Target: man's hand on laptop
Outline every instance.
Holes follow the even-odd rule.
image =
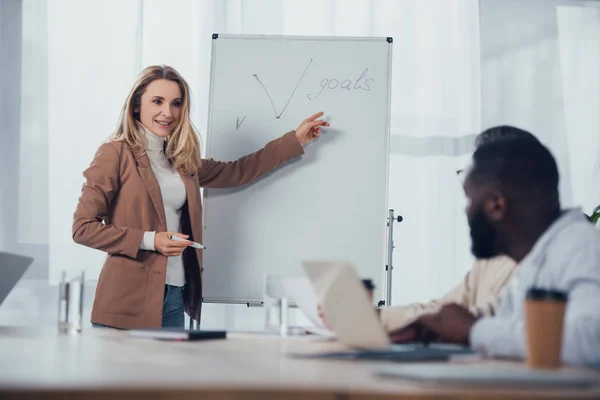
[[[469,345],[469,335],[472,327],[477,319],[463,307],[457,304],[450,304],[442,307],[437,313],[427,314],[423,315],[413,322],[405,327],[389,334],[393,342],[398,343],[419,341],[427,343],[435,341],[465,345]]]
[[[328,323],[325,317],[322,306],[319,303],[318,305],[318,309],[317,310],[319,319],[320,318],[324,325],[328,330],[333,331],[331,327]],[[378,308],[374,308],[375,311],[378,317],[380,317],[380,311],[382,311]]]

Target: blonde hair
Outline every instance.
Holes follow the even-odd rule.
[[[163,65],[146,67],[138,76],[122,108],[118,126],[109,139],[113,141],[125,141],[132,149],[145,151],[148,145],[140,119],[141,98],[149,84],[155,80],[164,79],[175,82],[179,85],[182,95],[182,104],[180,117],[176,125],[167,138],[166,155],[176,169],[182,174],[189,175],[196,173],[200,165],[200,145],[194,128],[189,118],[190,108],[190,92],[188,84],[174,68]]]

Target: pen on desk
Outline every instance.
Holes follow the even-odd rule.
[[[205,250],[206,248],[205,246],[201,244],[193,241],[191,246],[197,249],[201,249]],[[187,241],[187,239],[184,239],[174,235],[171,235],[170,238],[171,240],[182,241]]]

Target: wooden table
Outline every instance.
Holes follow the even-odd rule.
[[[0,327],[0,399],[99,399],[106,400],[129,399],[290,399],[422,399],[445,398],[462,399],[483,398],[487,400],[513,398],[600,398],[600,389],[596,388],[576,391],[541,391],[447,387],[374,377],[373,371],[388,364],[384,362],[358,362],[291,358],[290,353],[327,351],[343,349],[339,344],[308,337],[282,339],[258,334],[231,334],[227,340],[191,342],[170,342],[128,338],[125,332],[101,329],[88,329],[79,335],[61,336],[52,331],[33,331],[29,329]]]

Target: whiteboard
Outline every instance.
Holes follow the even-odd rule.
[[[375,299],[383,299],[386,243],[392,38],[340,38],[239,35],[214,35],[213,40],[206,156],[218,160],[233,160],[262,148],[266,143],[297,127],[303,119],[321,110],[332,125],[324,131],[320,138],[305,146],[305,154],[241,189],[204,189],[204,241],[207,248],[204,254],[203,295],[205,302],[261,302],[265,275],[302,276],[301,260],[345,260],[353,263],[360,277],[372,279],[377,287]]]

